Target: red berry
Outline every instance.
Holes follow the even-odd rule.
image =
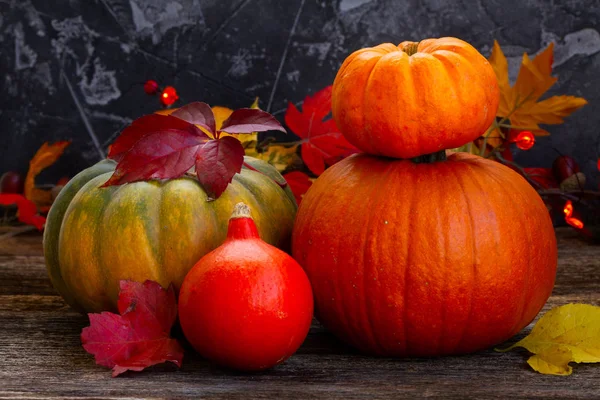
[[[528,150],[532,148],[535,143],[535,136],[529,131],[522,131],[516,136],[515,140],[514,140],[518,148],[522,150]]]
[[[0,178],[0,193],[5,193],[22,194],[24,190],[24,178],[17,172],[10,171],[3,174]]]
[[[313,297],[310,283],[304,271],[296,261],[284,252],[259,239],[257,229],[246,205],[238,204],[230,221],[227,239],[222,245],[202,258],[186,276],[180,290],[179,305],[179,319],[186,338],[201,355],[224,366],[247,371],[264,370],[282,362],[293,354],[303,342],[310,328],[313,312]]]
[[[157,82],[153,80],[147,80],[144,85],[144,89],[145,93],[149,95],[153,95],[158,91],[158,87],[159,87]]]
[[[168,106],[169,106],[176,102],[179,98],[177,92],[175,88],[171,86],[167,86],[162,92],[160,98],[161,101],[163,105]]]

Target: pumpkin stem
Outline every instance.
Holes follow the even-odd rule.
[[[404,46],[402,50],[409,56],[411,56],[416,53],[417,53],[418,49],[419,42],[412,42]]]
[[[237,218],[251,218],[251,213],[250,209],[245,203],[241,202],[238,202],[234,207],[233,213],[232,214],[230,218],[232,219]]]
[[[250,208],[244,203],[240,202],[235,205],[234,210],[229,221],[227,240],[232,240],[255,239],[260,238],[257,228],[251,216]]]
[[[441,150],[441,151],[434,153],[427,154],[412,158],[411,161],[418,164],[419,163],[432,163],[440,161],[444,161],[447,159],[445,150]]]

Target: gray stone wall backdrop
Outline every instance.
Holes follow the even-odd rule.
[[[600,152],[599,136],[600,108],[600,0],[422,0],[21,0],[0,0],[0,171],[13,170],[25,172],[30,158],[43,142],[70,139],[74,142],[48,177],[69,176],[102,158],[108,146],[122,128],[138,117],[160,108],[157,98],[145,95],[142,85],[147,78],[176,87],[183,103],[200,100],[216,105],[239,107],[248,106],[257,95],[261,100],[261,107],[282,118],[288,101],[299,103],[306,95],[331,84],[338,68],[348,54],[361,47],[441,36],[454,36],[467,40],[488,56],[494,39],[498,39],[509,60],[512,79],[516,76],[523,51],[534,55],[551,42],[555,42],[555,73],[560,79],[548,94],[567,94],[585,97],[590,103],[569,118],[564,125],[548,127],[552,136],[540,139],[531,151],[514,154],[521,165],[549,167],[558,152],[574,156],[588,177],[588,186],[597,188],[598,176],[596,162]]]

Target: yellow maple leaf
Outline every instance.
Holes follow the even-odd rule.
[[[498,351],[508,351],[516,347],[523,347],[535,354],[529,358],[528,363],[533,369],[543,374],[562,375],[571,375],[572,369],[569,362],[584,363],[593,363],[600,362],[600,307],[584,304],[569,304],[551,309],[537,322],[528,336],[506,349]]]
[[[508,76],[508,64],[505,56],[498,42],[494,40],[494,45],[489,60],[496,74],[500,90],[500,102],[497,114],[498,117],[509,120],[513,129],[531,131],[534,135],[541,136],[550,135],[547,131],[539,127],[539,124],[559,124],[564,122],[563,118],[569,115],[587,103],[585,99],[573,96],[554,96],[538,102],[541,96],[554,85],[558,78],[551,76],[553,59],[553,43],[532,59],[524,52],[520,70],[515,84],[511,87]],[[489,145],[500,145],[502,140],[488,140]],[[493,131],[498,132],[499,128]]]
[[[35,177],[44,169],[55,163],[57,160],[63,153],[65,149],[71,142],[69,141],[60,141],[53,144],[46,142],[40,147],[32,159],[30,160],[28,173],[25,179],[24,188],[24,194],[26,198],[32,201],[43,210],[50,206],[52,202],[52,195],[50,190],[45,190],[35,187]]]

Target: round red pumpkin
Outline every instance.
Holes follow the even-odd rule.
[[[332,112],[337,125],[347,140],[361,150],[370,154],[399,158],[410,158],[464,145],[482,135],[494,120],[499,102],[499,90],[496,76],[490,63],[471,45],[457,38],[447,37],[438,39],[427,39],[418,43],[404,42],[396,46],[388,42],[372,48],[363,48],[351,54],[344,62],[338,72],[333,85],[332,100]]]
[[[240,203],[235,206],[234,212],[229,222],[227,238],[223,244],[199,260],[186,276],[182,285],[179,297],[179,317],[182,329],[187,339],[198,352],[205,357],[227,367],[249,371],[263,370],[275,366],[290,357],[300,346],[308,334],[313,314],[313,297],[310,284],[305,273],[295,260],[286,253],[261,240],[247,205]]]
[[[305,269],[313,287],[317,317],[330,331],[352,345],[368,353],[391,356],[414,355],[418,356],[466,353],[486,348],[510,338],[533,320],[548,298],[553,288],[557,263],[556,239],[547,209],[535,190],[517,173],[499,163],[463,153],[454,153],[447,160],[430,163],[385,159],[363,154],[351,156],[328,169],[313,185],[304,198],[299,209],[293,233],[293,255]]]

